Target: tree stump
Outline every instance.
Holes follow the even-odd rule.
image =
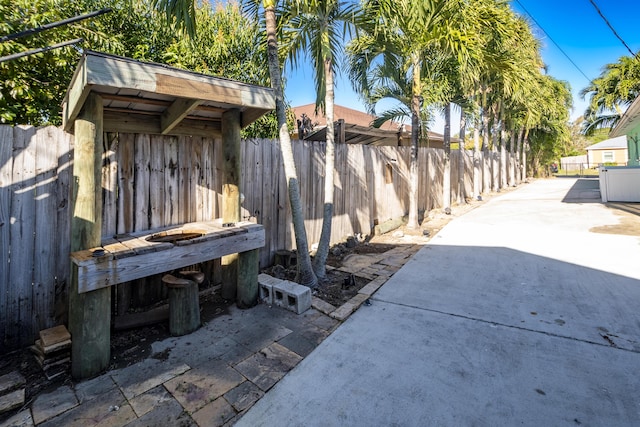
[[[172,336],[180,336],[188,334],[196,330],[200,327],[200,320],[199,299],[198,284],[192,280],[177,278],[168,274],[162,277],[163,283],[168,287],[169,307],[169,329]]]

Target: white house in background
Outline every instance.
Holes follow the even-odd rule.
[[[628,161],[628,153],[627,136],[623,135],[617,137],[608,139],[587,147],[587,160],[590,167],[596,167],[601,164],[616,165],[625,166]]]

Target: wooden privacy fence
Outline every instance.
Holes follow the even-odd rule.
[[[0,126],[0,353],[32,343],[39,330],[61,323],[66,318],[67,308],[66,288],[69,281],[69,237],[73,150],[73,137],[56,127],[41,128]],[[220,217],[220,208],[223,171],[221,141],[209,138],[130,134],[105,134],[103,172],[103,236],[110,236]],[[376,147],[356,145],[338,145],[336,151],[335,192],[332,243],[342,241],[345,237],[359,233],[369,235],[375,223],[404,216],[408,210],[409,147]],[[269,266],[277,249],[294,249],[295,242],[282,160],[277,140],[246,140],[243,144],[243,219],[252,219],[265,226],[266,242],[260,257],[261,266]],[[298,172],[309,243],[317,242],[320,236],[323,205],[324,143],[294,140],[294,155]],[[420,148],[419,153],[419,210],[426,211],[442,205],[443,150]],[[480,155],[486,191],[494,187],[502,172],[491,167],[493,155]],[[471,152],[464,152],[464,195],[471,197],[473,164]],[[458,197],[458,152],[453,152],[451,158],[452,202]]]

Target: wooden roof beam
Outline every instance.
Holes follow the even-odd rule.
[[[202,103],[202,100],[196,99],[182,99],[177,99],[162,113],[160,122],[161,128],[161,132],[164,136],[169,133],[192,111],[198,107],[198,105]]]

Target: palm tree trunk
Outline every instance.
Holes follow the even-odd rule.
[[[451,150],[450,144],[451,134],[450,130],[451,126],[451,103],[447,103],[444,110],[444,118],[445,118],[443,143],[444,153],[444,162],[443,185],[443,211],[449,214],[451,211],[451,164],[450,160]]]
[[[485,105],[482,110],[483,137],[482,142],[482,149],[484,157],[482,166],[483,168],[483,181],[482,192],[486,193],[490,192],[491,188],[491,156],[489,150],[489,129],[490,131],[489,122],[489,118],[488,109]]]
[[[501,131],[500,145],[499,158],[500,174],[500,178],[499,185],[501,189],[507,187],[507,157],[506,152],[505,141],[503,133]]]
[[[509,180],[508,185],[514,187],[516,186],[516,180],[515,176],[516,176],[514,159],[515,159],[516,132],[516,130],[514,127],[511,132],[511,137],[509,151],[510,154],[509,159]]]
[[[480,160],[480,119],[476,118],[475,122],[474,131],[474,140],[473,163],[473,196],[474,200],[480,200],[481,187],[482,183],[482,172]]]
[[[301,284],[314,288],[317,284],[317,278],[313,271],[310,258],[303,214],[301,204],[299,185],[293,154],[292,146],[286,119],[286,115],[280,65],[278,54],[278,46],[277,42],[275,4],[271,2],[265,2],[265,18],[267,37],[268,62],[271,84],[276,96],[276,111],[278,123],[280,143],[292,212],[292,216],[298,257],[297,261],[298,271],[298,280]]]
[[[523,181],[527,183],[527,152],[529,148],[529,144],[528,137],[529,130],[527,129],[526,128],[523,141],[522,154],[522,161]]]
[[[334,87],[332,65],[331,58],[324,60],[324,67],[326,86],[325,102],[326,116],[326,141],[325,168],[324,203],[322,229],[318,249],[314,258],[313,265],[314,272],[318,278],[326,278],[326,262],[329,251],[333,213],[334,185],[335,148],[334,121]]]
[[[465,149],[464,145],[466,129],[466,115],[464,109],[461,112],[460,122],[459,141],[458,174],[458,181],[457,204],[464,204],[466,199],[465,188]]]
[[[411,106],[412,120],[411,143],[411,149],[409,183],[409,208],[407,228],[412,229],[418,228],[418,169],[418,149],[420,125],[421,91],[420,60],[417,54],[414,53],[412,58],[413,66],[412,99]]]
[[[497,113],[494,109],[492,116],[493,121],[492,126],[492,133],[491,156],[491,168],[492,172],[491,176],[492,182],[492,190],[497,193],[500,189],[500,171],[498,154],[499,132],[499,118]]]
[[[522,170],[521,157],[523,142],[525,131],[525,127],[523,126],[520,131],[518,135],[517,145],[516,150],[516,165],[517,169],[516,178],[517,184],[520,184],[523,180]]]

